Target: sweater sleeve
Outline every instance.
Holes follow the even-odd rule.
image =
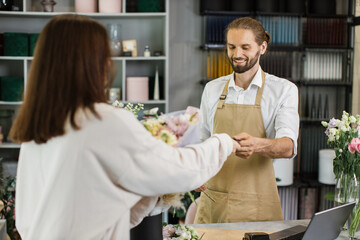
[[[160,141],[150,138],[145,146],[141,146],[145,151],[134,156],[133,162],[133,166],[119,179],[119,183],[126,188],[141,195],[149,196],[170,193],[186,192],[195,189],[215,175],[220,170],[227,158],[232,153],[232,140],[227,134],[217,134],[200,144],[192,145],[182,148],[174,148],[165,144]],[[146,145],[151,145],[151,148],[147,148]]]
[[[191,145],[181,148],[172,147],[155,138],[136,120],[132,114],[122,109],[122,111],[117,111],[117,117],[105,117],[99,122],[98,126],[94,126],[93,135],[89,134],[88,139],[97,138],[93,145],[89,144],[89,150],[101,161],[101,165],[106,168],[120,186],[130,191],[142,196],[154,196],[169,193],[175,193],[184,192],[195,189],[215,175],[221,168],[229,155],[231,154],[233,147],[232,139],[226,134],[217,134],[209,138],[202,143]]]

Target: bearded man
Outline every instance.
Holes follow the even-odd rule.
[[[249,221],[266,221],[283,220],[283,216],[273,167],[273,158],[287,158],[291,161],[297,152],[297,142],[299,126],[298,101],[298,88],[289,81],[264,72],[261,68],[259,61],[261,56],[265,54],[271,38],[270,34],[266,32],[260,22],[251,18],[246,17],[236,19],[227,26],[225,33],[227,57],[233,69],[233,73],[211,81],[205,86],[201,102],[201,135],[203,140],[216,133],[223,132],[227,133],[240,143],[240,150],[230,156],[218,174],[197,191],[206,191],[207,195],[201,194],[194,223],[244,222]]]

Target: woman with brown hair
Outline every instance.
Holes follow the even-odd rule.
[[[216,174],[220,169],[226,159],[239,145],[226,134],[216,134],[203,143],[183,148],[174,148],[152,137],[130,112],[106,104],[105,88],[110,86],[111,58],[107,33],[103,26],[90,18],[84,16],[67,14],[55,16],[45,27],[39,37],[30,71],[23,103],[11,130],[11,138],[21,144],[17,176],[16,197],[16,226],[23,239],[128,239],[130,228],[138,223],[152,210],[161,194],[176,192],[184,192],[196,188]]]

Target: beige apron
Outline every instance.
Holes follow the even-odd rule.
[[[272,159],[254,153],[249,159],[243,159],[231,154],[218,174],[207,183],[208,189],[205,191],[217,202],[214,202],[202,193],[201,195],[195,220],[195,223],[211,223],[234,222],[261,221],[283,220],[282,211],[275,178]],[[262,87],[258,89],[255,104],[256,105],[230,104],[225,103],[229,81],[226,84],[220,97],[214,119],[214,133],[226,133],[232,136],[242,132],[246,132],[252,136],[264,138],[266,135],[260,105],[265,82],[265,73],[262,71]]]

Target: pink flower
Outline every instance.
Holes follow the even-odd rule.
[[[173,237],[174,233],[175,235],[176,229],[172,226],[174,225],[169,224],[163,227],[163,238],[166,239]]]
[[[165,119],[167,125],[171,132],[175,134],[178,138],[184,135],[184,134],[189,127],[189,122],[185,117],[184,115],[177,115],[179,116],[175,116],[168,118]]]
[[[358,137],[359,138],[354,138],[352,139],[350,144],[348,145],[348,149],[351,153],[355,153],[356,150],[359,154],[360,152],[360,138]]]

